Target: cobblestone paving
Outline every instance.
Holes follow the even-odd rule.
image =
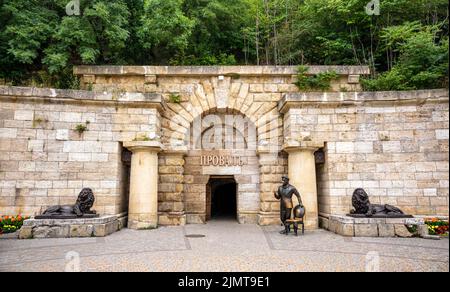
[[[277,234],[280,228],[275,226],[263,227],[252,225],[242,225],[229,221],[217,221],[204,225],[188,225],[184,227],[166,227],[150,231],[137,231],[125,229],[106,238],[19,240],[0,240],[0,271],[64,271],[76,266],[77,261],[81,271],[225,271],[263,271],[397,271],[449,271],[449,244],[448,239],[437,241],[414,238],[410,239],[396,238],[347,238],[322,230],[310,232],[298,237]],[[185,238],[191,234],[202,234],[205,238]],[[79,255],[78,261],[73,255]]]

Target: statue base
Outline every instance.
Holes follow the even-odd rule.
[[[321,227],[330,231],[343,236],[352,237],[411,237],[417,235],[422,236],[429,231],[424,219],[424,218],[405,215],[409,217],[400,218],[398,217],[392,218],[375,216],[369,217],[359,214],[352,214],[352,216],[338,215],[330,215],[328,218],[324,217],[321,218]],[[407,229],[412,225],[417,226],[416,231]]]
[[[114,215],[100,216],[96,214],[87,214],[91,218],[83,217],[77,217],[74,219],[68,219],[67,216],[59,218],[55,218],[55,216],[49,216],[51,219],[39,219],[37,218],[25,220],[23,225],[19,232],[19,239],[44,238],[66,238],[89,237],[105,237],[125,227],[127,223],[127,213],[120,213],[122,214]]]
[[[399,214],[394,214],[390,215],[386,214],[379,214],[371,216],[368,216],[364,214],[347,214],[346,216],[354,218],[371,218],[378,219],[389,218],[393,219],[400,218],[398,219],[405,218],[413,218],[415,217],[411,215]]]
[[[71,215],[39,215],[34,218],[40,220],[45,219],[65,220],[67,219],[87,219],[98,218],[101,216],[98,214],[84,214],[83,216]]]

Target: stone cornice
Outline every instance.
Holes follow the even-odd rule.
[[[308,150],[311,151],[316,151],[321,148],[325,146],[325,142],[309,141],[287,141],[283,146],[283,151],[287,152],[288,153],[292,152]]]
[[[161,94],[151,93],[134,93],[126,92],[120,93],[102,92],[98,92],[78,90],[69,90],[46,88],[24,87],[4,86],[0,86],[0,98],[19,99],[35,99],[66,102],[95,103],[111,103],[129,105],[138,105],[140,106],[156,108],[161,110],[167,108],[164,99]]]
[[[426,102],[448,102],[449,98],[448,89],[434,89],[432,90],[400,91],[361,92],[316,92],[294,93],[289,93],[285,94],[278,104],[278,109],[281,113],[285,113],[292,107],[300,107],[304,105],[358,105],[370,103],[373,104],[402,104],[407,103],[418,104]]]
[[[139,151],[152,152],[159,152],[164,150],[164,146],[158,141],[133,141],[129,142],[124,142],[122,146],[133,152]]]
[[[74,75],[125,75],[134,76],[145,75],[168,76],[289,76],[296,75],[298,66],[74,66]],[[341,75],[370,75],[370,70],[368,66],[308,66],[308,74],[315,74],[330,71],[334,71]]]

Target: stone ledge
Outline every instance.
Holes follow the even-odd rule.
[[[313,141],[300,141],[292,139],[288,137],[285,138],[286,142],[282,147],[283,151],[288,152],[286,153],[294,152],[302,150],[307,150],[316,151],[321,148],[325,146],[325,142]]]
[[[23,87],[7,86],[0,86],[0,97],[19,98],[31,98],[54,99],[59,99],[65,101],[94,102],[102,102],[136,103],[152,105],[159,108],[165,108],[166,106],[164,99],[161,94],[153,93],[143,93],[123,92],[119,93],[87,91],[79,90],[68,90],[48,88]]]
[[[36,219],[32,218],[32,219],[25,220],[23,226],[50,226],[54,225],[73,224],[104,224],[112,222],[118,219],[118,215],[113,215],[109,216],[104,216],[96,218],[76,219]]]
[[[63,220],[57,219],[33,219],[25,220],[24,224],[19,232],[19,239],[46,238],[64,238],[87,237],[105,237],[125,227],[126,221],[126,215],[121,214],[119,215],[105,216],[97,218],[85,219],[67,219]]]
[[[413,218],[356,218],[348,216],[342,215],[330,215],[329,220],[332,220],[348,224],[370,224],[374,223],[379,224],[406,224],[417,225],[424,224],[424,219],[415,217]]]
[[[164,146],[158,141],[132,141],[130,142],[125,142],[123,143],[123,147],[133,152],[140,150],[145,151],[154,151],[159,152],[163,150],[164,150]]]
[[[236,75],[241,76],[289,76],[296,75],[298,66],[74,66],[74,75],[129,75],[134,76],[145,75],[168,76],[214,76],[227,75],[232,76]],[[370,68],[367,66],[309,66],[308,74],[317,74],[322,72],[333,71],[341,75],[370,75]]]
[[[400,91],[361,92],[317,92],[289,93],[285,94],[278,104],[278,110],[283,113],[287,112],[291,107],[309,103],[322,104],[332,104],[336,103],[341,104],[352,104],[375,103],[405,103],[409,102],[418,103],[422,103],[427,101],[448,102],[449,96],[447,89],[434,89],[430,90]]]

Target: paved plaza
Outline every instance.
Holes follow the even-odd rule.
[[[205,225],[189,225],[182,227],[162,227],[156,230],[140,231],[126,229],[104,238],[13,240],[0,240],[0,271],[131,271],[199,271],[236,272],[305,271],[449,271],[449,243],[447,238],[439,241],[414,238],[347,238],[322,230],[307,232],[301,237],[278,235],[279,227],[273,226],[241,225],[232,221],[213,221]],[[185,235],[203,235],[206,237],[192,238]]]

